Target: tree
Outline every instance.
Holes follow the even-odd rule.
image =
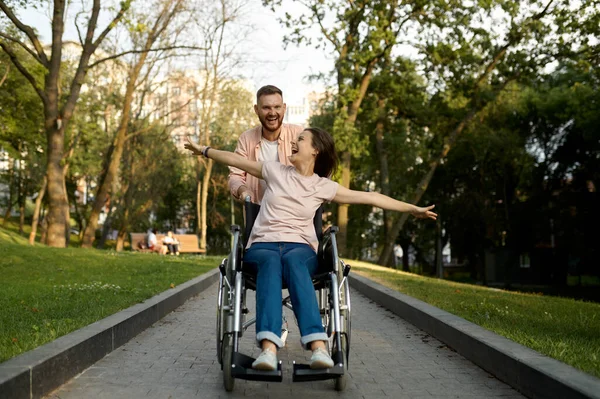
[[[433,42],[424,48],[427,59],[432,61],[429,68],[453,98],[464,104],[452,129],[445,136],[440,151],[428,161],[429,168],[422,177],[410,202],[418,203],[425,192],[437,168],[447,156],[459,136],[485,106],[494,102],[500,93],[514,80],[526,81],[532,79],[550,62],[572,54],[574,46],[581,46],[576,52],[587,51],[587,46],[576,42],[566,50],[562,45],[567,37],[575,32],[560,33],[565,20],[577,19],[578,15],[584,15],[588,5],[582,5],[581,9],[573,9],[568,1],[545,0],[520,3],[500,1],[488,3],[492,6],[470,12],[474,16],[482,12],[488,13],[494,10],[504,13],[506,30],[504,34],[497,36],[483,30],[477,26],[478,19],[472,18],[472,26],[452,29],[448,24],[446,31],[431,33],[435,36],[442,34],[451,40],[435,44]],[[394,241],[407,219],[407,215],[402,215],[394,224],[378,263],[385,264],[389,261]],[[554,36],[559,28],[559,40]]]
[[[0,32],[0,46],[9,57],[14,66],[28,81],[42,100],[44,112],[44,125],[47,149],[46,154],[47,160],[46,171],[49,208],[47,218],[48,223],[47,238],[48,245],[56,247],[65,247],[68,232],[69,212],[64,173],[65,139],[65,131],[73,116],[83,83],[88,70],[91,57],[114,27],[120,22],[130,6],[131,0],[122,1],[110,23],[98,34],[96,30],[101,7],[101,0],[93,0],[87,21],[85,36],[80,36],[81,52],[74,77],[64,97],[60,95],[61,65],[63,57],[63,36],[65,28],[65,14],[67,0],[54,0],[52,15],[52,42],[49,49],[45,48],[34,28],[23,23],[6,0],[0,0],[0,9],[15,27],[26,36],[30,43],[30,47],[10,32]],[[46,71],[43,82],[37,79],[27,60],[34,60]],[[19,48],[25,52],[26,56],[17,51]]]
[[[341,184],[345,187],[350,187],[351,177],[350,170],[352,157],[363,153],[365,138],[358,135],[355,126],[361,105],[369,88],[373,74],[378,63],[390,54],[402,33],[407,33],[408,23],[420,15],[426,2],[418,1],[399,2],[395,0],[362,1],[352,2],[312,0],[308,1],[298,1],[306,7],[306,13],[295,17],[286,12],[284,24],[293,31],[284,39],[290,44],[315,43],[317,47],[330,47],[335,55],[335,75],[337,102],[333,132],[337,148],[341,155]],[[340,253],[347,254],[348,205],[339,205],[337,223],[340,229],[338,236],[338,246]],[[281,0],[263,0],[264,4],[269,6],[274,10],[281,5]],[[320,35],[314,40],[307,31],[314,26],[318,27]],[[327,23],[333,20],[332,24]]]
[[[82,247],[91,247],[93,242],[98,224],[98,217],[107,200],[115,190],[118,179],[119,166],[127,137],[134,95],[139,85],[144,83],[150,74],[157,60],[148,61],[150,52],[156,52],[159,59],[169,56],[165,53],[182,47],[175,44],[184,32],[186,24],[190,22],[191,17],[183,18],[183,14],[186,9],[183,0],[156,0],[150,9],[150,13],[141,12],[128,21],[128,25],[133,50],[128,50],[122,53],[135,54],[127,69],[127,81],[121,111],[119,124],[110,149],[107,154],[106,167],[100,180],[92,209],[86,227],[82,242]],[[100,60],[93,63],[96,64],[105,60]]]
[[[39,109],[41,105],[39,98],[35,92],[20,73],[7,67],[7,72],[3,79],[3,86],[0,92],[0,146],[9,154],[11,165],[7,179],[9,194],[4,220],[5,224],[14,206],[18,206],[20,214],[19,229],[23,233],[26,199],[42,180],[44,156],[42,149],[44,145],[44,141],[40,134],[43,130],[43,121]],[[4,54],[0,54],[0,65],[9,65],[8,57]],[[34,65],[29,65],[39,78],[42,71]]]
[[[116,250],[121,252],[128,232],[135,227],[139,227],[145,230],[151,227],[148,223],[148,214],[153,213],[163,217],[165,201],[174,193],[180,192],[184,181],[191,173],[186,173],[186,161],[183,154],[179,153],[173,142],[169,140],[170,130],[166,127],[137,120],[132,123],[131,129],[139,130],[147,128],[144,134],[132,136],[126,141],[120,183],[122,189],[111,198],[111,205],[116,208],[114,220],[114,224],[118,230]],[[168,209],[175,212],[180,208],[181,202],[171,202]]]
[[[230,105],[219,101],[222,94],[236,86],[233,71],[234,67],[239,67],[241,60],[237,54],[238,46],[243,40],[244,30],[235,25],[243,11],[244,3],[238,3],[228,0],[222,0],[213,7],[207,7],[206,13],[201,20],[205,23],[199,27],[207,50],[201,62],[202,70],[205,76],[204,83],[199,94],[201,105],[198,121],[198,140],[205,145],[210,146],[216,132],[214,130],[216,106],[221,105],[226,110],[231,110]],[[212,160],[198,157],[197,210],[197,215],[200,239],[199,248],[206,248],[207,242],[207,208],[208,192],[214,164]],[[228,120],[235,118],[234,114],[230,113],[229,115],[220,115]],[[228,35],[234,35],[233,40],[227,38]],[[233,28],[237,28],[237,32],[234,34]]]

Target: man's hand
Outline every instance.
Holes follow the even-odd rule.
[[[205,148],[205,146],[201,146],[192,142],[190,138],[190,136],[186,136],[187,143],[184,144],[184,148],[189,150],[195,155],[203,155],[203,152]]]
[[[250,197],[251,202],[252,200],[252,193],[248,188],[246,185],[243,185],[239,187],[237,192],[238,196],[238,197],[241,201],[245,201],[246,197]]]
[[[411,212],[410,213],[415,217],[420,219],[424,219],[429,218],[435,220],[436,220],[437,216],[438,215],[430,210],[436,206],[434,205],[430,205],[432,206],[424,207],[419,207],[415,206],[415,210]]]

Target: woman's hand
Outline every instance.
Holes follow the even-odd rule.
[[[203,155],[203,151],[205,150],[206,146],[202,146],[194,143],[191,141],[190,136],[186,136],[187,141],[188,142],[184,144],[184,148],[189,150],[195,155]]]
[[[437,216],[438,215],[430,210],[436,206],[434,205],[430,205],[432,206],[424,207],[419,207],[415,206],[415,210],[411,211],[410,213],[415,217],[420,219],[424,219],[429,218],[435,220],[436,220]]]

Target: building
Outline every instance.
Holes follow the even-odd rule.
[[[308,126],[310,118],[321,109],[324,103],[327,99],[327,93],[322,91],[310,90],[305,93],[299,100],[292,99],[288,104],[287,102],[286,112],[284,120],[286,123],[295,124],[302,126]]]

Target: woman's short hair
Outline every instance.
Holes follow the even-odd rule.
[[[338,159],[333,138],[329,133],[319,128],[309,127],[304,130],[312,133],[312,145],[318,152],[315,162],[314,172],[321,177],[331,177],[337,168],[338,164]]]

